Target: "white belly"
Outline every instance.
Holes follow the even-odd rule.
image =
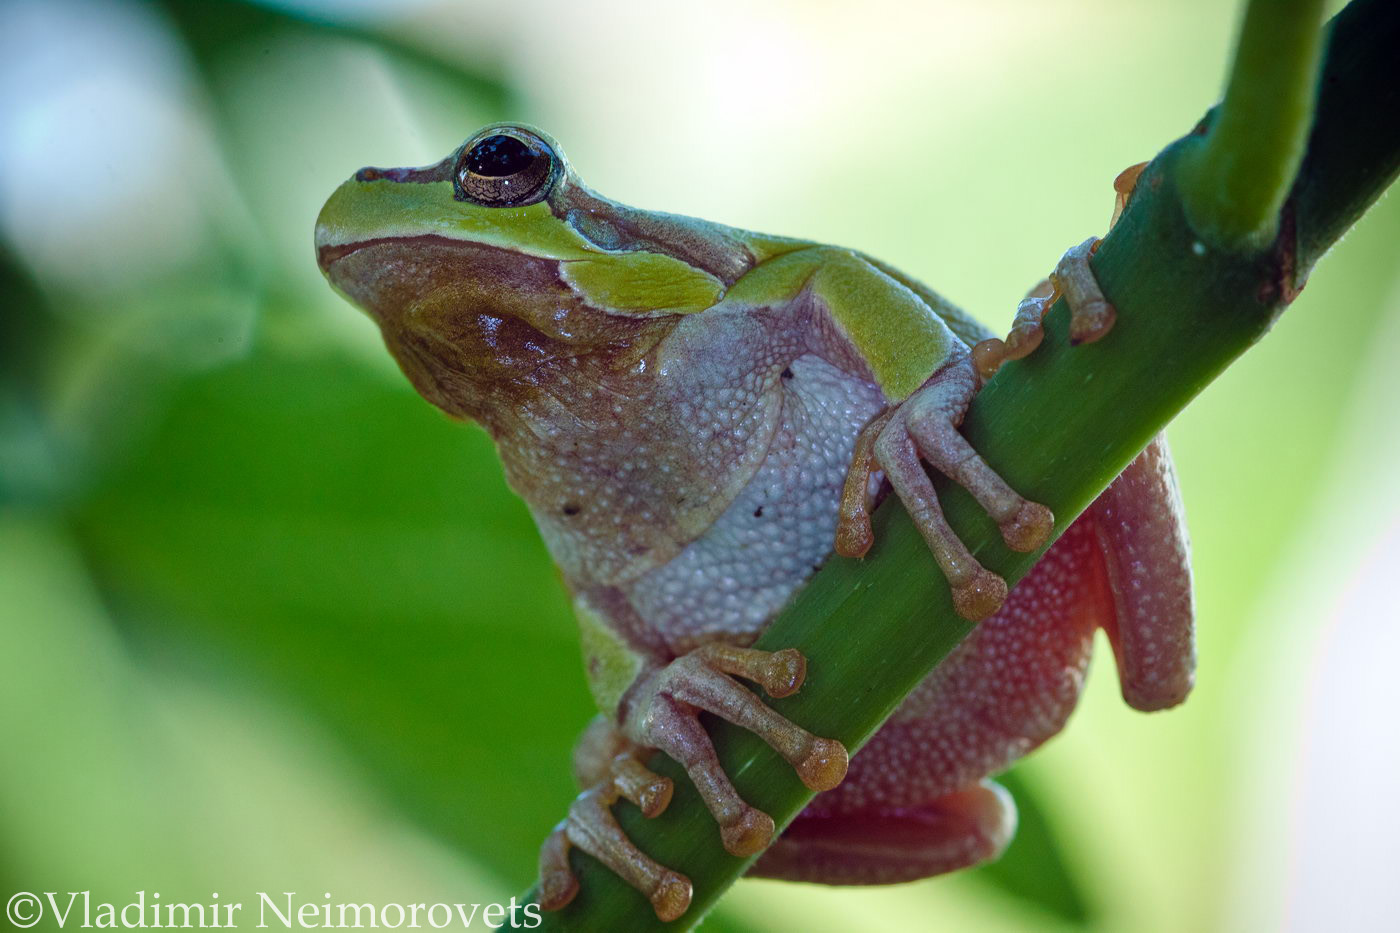
[[[753,639],[832,551],[840,495],[857,433],[886,404],[877,388],[811,355],[798,358],[790,367],[791,377],[780,380],[784,397],[781,423],[757,473],[713,525],[669,562],[641,576],[625,590],[632,605],[651,631],[658,632],[678,652],[715,638],[744,641]]]

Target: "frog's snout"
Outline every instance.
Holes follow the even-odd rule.
[[[326,212],[324,208],[317,220],[314,239],[317,263],[324,276],[330,277],[330,269],[335,260],[348,253],[353,247],[337,244],[333,226],[325,222],[324,217]]]
[[[397,214],[392,210],[397,202],[381,183],[388,182],[409,185],[427,185],[452,180],[453,156],[433,164],[421,167],[397,168],[361,167],[330,196],[316,220],[315,239],[318,265],[326,276],[335,262],[359,248],[366,241],[379,237],[385,217],[396,216],[405,209],[400,206]]]
[[[352,252],[366,239],[365,232],[354,228],[352,219],[356,216],[354,187],[356,183],[353,179],[341,185],[324,204],[316,219],[314,237],[317,263],[323,274],[329,277],[332,264],[337,260]],[[381,171],[376,169],[363,169],[361,171]]]

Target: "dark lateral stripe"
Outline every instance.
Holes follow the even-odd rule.
[[[354,180],[360,182],[369,182],[379,180],[410,183],[434,183],[451,180],[451,169],[456,153],[435,164],[417,168],[389,168],[365,167],[358,170],[354,176]]]
[[[515,251],[473,241],[466,241],[434,234],[424,234],[404,237],[390,236],[374,238],[343,244],[320,246],[317,251],[318,263],[323,271],[332,263],[362,249],[377,245],[390,244],[405,246],[417,245],[428,246],[436,245],[459,249],[485,250],[516,255]],[[554,261],[544,257],[533,257],[546,261]]]

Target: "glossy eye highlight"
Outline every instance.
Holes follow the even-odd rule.
[[[514,175],[528,168],[533,161],[533,155],[528,147],[519,140],[512,137],[498,134],[483,140],[473,147],[467,155],[466,166],[470,173],[493,177],[501,177]]]
[[[454,169],[454,195],[459,200],[468,200],[489,207],[523,206],[537,202],[547,195],[555,173],[556,160],[550,147],[535,135],[519,128],[497,128],[491,134],[469,142],[463,148]]]

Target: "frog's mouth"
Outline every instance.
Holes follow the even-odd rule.
[[[402,238],[378,238],[346,243],[323,242],[322,231],[318,225],[317,232],[317,263],[323,274],[332,280],[332,284],[336,285],[331,269],[336,262],[366,248],[396,242],[402,242]]]
[[[427,234],[420,236],[389,235],[383,236],[347,237],[345,233],[334,225],[326,223],[323,218],[318,218],[315,230],[315,246],[318,266],[334,287],[344,292],[342,284],[338,279],[344,277],[344,272],[333,272],[333,268],[337,263],[366,249],[384,248],[403,253],[409,253],[418,241],[430,241],[450,245],[458,242],[444,237]]]
[[[626,361],[647,351],[673,324],[674,320],[610,315],[591,307],[561,279],[559,260],[527,256],[511,250],[429,234],[320,244],[317,257],[332,286],[376,321],[389,348],[420,393],[450,413],[487,421],[486,406],[522,407],[527,401],[521,393],[539,393],[553,367],[577,374],[596,365],[600,372],[627,369]]]

